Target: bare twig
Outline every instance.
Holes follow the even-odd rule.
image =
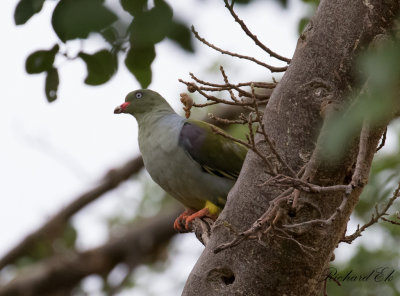
[[[192,107],[203,107],[213,105],[219,103],[225,104],[228,105],[245,107],[247,109],[251,109],[252,111],[252,102],[246,102],[242,100],[240,101],[231,101],[215,97],[206,93],[202,88],[191,82],[187,82],[181,79],[178,80],[182,83],[183,83],[192,89],[194,89],[198,92],[208,100],[211,101],[204,104],[198,104],[194,103]],[[263,100],[258,102],[260,103],[258,104],[265,104],[269,101],[267,100]]]
[[[249,87],[253,84],[255,88],[270,89],[276,88],[277,82],[268,83],[266,82],[249,82],[233,84],[229,83],[221,84],[213,83],[202,80],[197,77],[192,73],[189,73],[192,79],[196,81],[198,83],[202,85],[208,86],[208,88],[203,86],[199,86],[202,90],[211,91],[221,91],[225,90],[234,89],[238,92],[240,96],[245,96],[251,98],[252,96],[253,95],[249,92],[245,91],[240,87]],[[260,99],[266,99],[265,95],[261,96],[260,97],[257,93],[255,98]]]
[[[353,173],[352,179],[349,185],[345,185],[346,189],[343,195],[341,203],[336,209],[332,215],[327,219],[319,219],[311,220],[295,224],[281,226],[288,229],[290,228],[294,228],[302,226],[306,226],[314,224],[318,224],[321,226],[327,225],[331,225],[336,219],[338,215],[342,213],[348,203],[349,197],[355,188],[362,188],[367,182],[369,170],[366,167],[366,159],[368,152],[368,143],[371,132],[370,130],[369,123],[364,119],[363,125],[361,131],[359,143],[359,149],[355,169]],[[337,186],[339,187],[344,185],[334,185],[333,187]]]
[[[230,84],[227,76],[222,66],[220,66],[220,71],[223,77],[224,81],[226,85]],[[232,100],[236,102],[239,102],[239,99],[237,99],[232,90],[228,88],[227,90],[229,93]]]
[[[248,124],[247,120],[241,119],[239,119],[233,120],[219,117],[211,113],[208,113],[209,118],[210,118],[220,123],[221,124],[225,125],[234,124]]]
[[[377,206],[375,206],[375,213],[372,215],[370,221],[365,224],[361,227],[358,224],[357,229],[353,234],[344,237],[344,238],[340,240],[349,244],[351,244],[358,236],[359,238],[366,229],[379,221],[379,219],[386,220],[383,216],[387,215],[387,212],[392,205],[395,201],[397,199],[400,197],[400,182],[397,187],[392,196],[381,211],[379,211]]]
[[[276,53],[270,49],[261,42],[259,40],[256,35],[253,34],[247,27],[243,21],[238,16],[234,11],[233,8],[234,3],[230,4],[229,4],[228,0],[224,0],[225,5],[237,23],[240,25],[242,29],[255,43],[258,46],[266,52],[271,56],[279,60],[289,63],[291,62],[291,59],[282,56]]]
[[[304,253],[311,257],[312,257],[312,254],[308,252],[310,251],[313,252],[317,251],[316,249],[309,246],[304,245],[284,231],[278,228],[274,228],[274,230],[279,232],[283,234],[281,235],[274,234],[277,236],[283,239],[289,240],[293,242],[299,246],[299,247],[303,252]]]
[[[289,229],[290,229],[318,224],[321,227],[328,225],[331,225],[336,219],[339,214],[342,213],[345,207],[346,206],[351,192],[348,192],[343,195],[341,203],[336,209],[332,215],[327,219],[319,219],[309,220],[307,221],[294,224],[282,225],[282,228]]]
[[[387,128],[386,128],[382,136],[381,142],[379,146],[377,147],[376,152],[377,152],[384,147],[386,140],[387,132]]]
[[[273,202],[264,214],[248,229],[241,233],[230,242],[219,245],[214,251],[216,253],[239,244],[245,239],[250,239],[259,238],[261,234],[266,234],[271,233],[273,236],[273,231],[280,228],[283,231],[311,225],[317,225],[321,227],[331,225],[345,209],[348,204],[349,198],[355,188],[361,188],[366,184],[369,172],[365,163],[369,152],[368,149],[369,138],[371,133],[368,122],[364,121],[360,135],[359,150],[357,157],[356,166],[350,184],[346,185],[336,185],[325,187],[312,184],[300,179],[282,175],[275,176],[273,179],[283,182],[290,182],[290,191],[293,188],[309,191],[314,190],[318,192],[333,191],[343,192],[341,203],[327,219],[315,219],[293,224],[286,224],[277,226],[278,221],[280,220],[279,215],[281,212],[280,204],[288,199],[288,195],[282,194],[273,200]],[[307,253],[302,244],[298,242],[301,249]],[[385,211],[389,208],[394,199],[388,206]],[[295,173],[295,176],[300,175]],[[400,189],[400,186],[397,193]]]
[[[364,120],[361,131],[360,136],[360,140],[359,149],[357,157],[356,164],[352,178],[351,182],[353,186],[363,187],[368,181],[369,170],[365,161],[368,151],[368,143],[370,135],[371,135],[369,123],[365,120]]]
[[[294,171],[283,158],[278,152],[274,144],[270,139],[265,130],[264,124],[261,117],[261,112],[259,111],[258,102],[255,97],[255,90],[253,85],[251,85],[251,89],[253,98],[253,103],[254,103],[253,107],[255,111],[257,120],[259,124],[259,129],[260,129],[265,141],[267,142],[272,152],[278,160],[289,172],[292,176],[296,176],[296,174]]]
[[[400,225],[400,222],[388,219],[384,217],[381,217],[381,219],[392,224],[396,225]]]
[[[246,239],[250,239],[251,236],[253,236],[253,239],[259,237],[255,234],[260,231],[265,224],[267,220],[269,220],[272,215],[271,214],[278,207],[281,202],[285,202],[285,199],[288,198],[293,190],[291,187],[278,196],[270,203],[270,207],[268,209],[260,218],[255,221],[249,229],[240,233],[236,235],[232,241],[225,243],[221,244],[214,249],[213,253],[218,253],[225,249],[233,247],[238,245]]]
[[[216,129],[212,127],[213,132],[233,141],[243,145],[248,148],[250,149],[258,155],[266,165],[267,166],[269,170],[267,173],[272,175],[276,175],[276,172],[274,167],[268,158],[259,151],[256,147],[254,141],[254,137],[252,143],[252,138],[250,135],[248,138],[249,143],[239,139],[238,139],[227,134],[218,129]],[[252,135],[253,133],[251,129],[249,134]]]
[[[193,33],[196,38],[207,46],[223,54],[229,55],[233,57],[236,57],[241,59],[245,59],[251,61],[268,69],[272,72],[283,72],[287,70],[287,66],[281,67],[275,67],[260,61],[252,57],[239,54],[224,50],[212,44],[205,39],[201,37],[192,25],[191,29]]]

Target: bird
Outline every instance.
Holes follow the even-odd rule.
[[[185,210],[174,222],[174,229],[179,232],[189,232],[191,223],[194,219],[208,217],[215,221],[224,207],[229,192],[235,183],[238,177],[248,150],[245,146],[216,132],[221,130],[214,125],[201,121],[184,118],[176,113],[166,100],[158,93],[149,89],[139,89],[126,94],[125,102],[115,108],[114,114],[124,113],[132,115],[136,118],[139,127],[138,136],[139,149],[142,155],[145,167],[152,179],[170,195],[184,205]]]

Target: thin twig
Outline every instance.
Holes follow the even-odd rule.
[[[253,101],[254,105],[253,106],[255,110],[256,116],[258,120],[260,129],[263,136],[265,140],[268,144],[272,152],[283,166],[286,167],[292,176],[296,176],[296,174],[294,171],[278,152],[274,144],[269,138],[265,130],[265,127],[260,114],[261,114],[258,107],[258,102],[255,98],[255,92],[254,87],[255,86],[251,85],[251,89],[253,98]]]
[[[307,182],[301,179],[297,178],[293,178],[289,176],[283,175],[276,175],[276,176],[259,185],[262,186],[266,185],[273,186],[282,186],[295,188],[302,191],[310,193],[317,193],[340,192],[348,192],[353,187],[350,184],[346,185],[341,184],[328,186],[321,186]]]
[[[221,124],[225,125],[234,124],[248,124],[247,120],[240,119],[232,120],[224,118],[219,117],[211,113],[208,113],[209,118],[210,118],[220,123]]]
[[[376,152],[377,152],[384,147],[386,140],[387,132],[387,128],[386,126],[384,133],[383,133],[380,145],[377,147]]]
[[[233,8],[233,1],[231,5],[228,2],[228,0],[224,0],[225,5],[235,20],[241,27],[242,29],[255,43],[258,46],[266,52],[271,56],[276,58],[277,59],[285,62],[289,64],[291,61],[291,59],[282,56],[276,53],[270,49],[261,42],[259,40],[256,35],[253,34],[247,27],[243,21],[238,16],[234,11]]]
[[[269,169],[270,170],[266,173],[273,175],[273,176],[276,175],[276,172],[274,172],[274,168],[271,162],[257,149],[254,150],[254,143],[249,143],[231,136],[220,130],[212,127],[213,132],[222,136],[233,141],[243,145],[244,146],[256,153],[263,161],[267,166]],[[249,138],[251,142],[251,138],[249,136]]]
[[[255,110],[251,107],[253,103],[249,101],[249,102],[242,101],[242,100],[237,102],[221,99],[211,95],[209,95],[205,92],[198,86],[193,83],[184,81],[185,80],[179,79],[180,82],[183,83],[189,87],[193,88],[208,100],[213,102],[208,102],[204,104],[193,104],[194,107],[203,107],[220,103],[228,105],[238,106],[245,107],[245,108],[251,110],[249,111]],[[269,101],[267,100],[263,100],[258,102],[260,104],[265,104]]]
[[[236,90],[241,91],[240,87],[245,87],[245,86],[249,87],[253,84],[255,88],[260,88],[271,89],[275,88],[277,84],[277,82],[269,82],[271,83],[265,82],[247,82],[234,84],[228,83],[230,84],[219,84],[205,81],[200,79],[190,72],[190,76],[197,82],[201,84],[213,87],[219,90],[225,90],[228,86],[229,88],[233,88]],[[251,97],[251,93],[248,93],[250,98]]]
[[[400,197],[400,182],[399,182],[397,187],[392,196],[387,203],[384,208],[380,212],[377,207],[376,205],[375,210],[375,212],[371,217],[370,221],[365,224],[361,227],[358,224],[357,229],[353,234],[344,237],[341,241],[350,244],[358,237],[361,236],[364,231],[369,227],[378,222],[378,220],[383,218],[383,216],[387,215],[388,210],[392,205],[396,199]]]
[[[193,33],[196,38],[197,39],[209,47],[223,54],[229,55],[233,57],[236,57],[241,59],[245,59],[251,61],[268,69],[272,72],[282,72],[286,71],[288,67],[287,66],[281,67],[276,67],[262,62],[252,57],[239,54],[224,50],[212,44],[200,36],[193,26],[192,25],[191,29]]]
[[[262,82],[250,82],[233,84],[229,83],[221,84],[213,83],[202,80],[197,77],[192,73],[189,73],[192,79],[201,85],[195,85],[194,83],[186,82],[179,80],[181,82],[187,85],[192,93],[198,89],[205,91],[215,92],[228,91],[233,89],[237,91],[240,97],[246,97],[251,98],[252,94],[249,92],[242,89],[242,87],[248,87],[252,84],[257,88],[270,90],[276,88],[277,82],[268,83]],[[256,93],[255,97],[259,100],[264,100],[268,99],[271,95],[264,94],[260,95]]]
[[[280,203],[285,201],[285,200],[290,194],[293,189],[291,188],[282,193],[272,201],[270,206],[268,210],[259,218],[254,222],[250,228],[242,232],[235,236],[233,240],[229,242],[221,244],[215,248],[213,252],[217,253],[229,248],[239,245],[243,240],[248,239],[255,239],[259,237],[255,234],[265,225],[265,221],[267,221],[271,215],[272,209],[278,208]]]
[[[369,124],[365,121],[364,121],[360,136],[359,149],[356,165],[350,184],[346,185],[335,185],[327,187],[320,186],[308,183],[303,180],[282,175],[275,176],[274,180],[281,178],[280,182],[289,180],[292,184],[291,188],[308,188],[308,190],[318,190],[322,192],[328,189],[328,191],[342,191],[343,193],[342,199],[340,204],[330,216],[328,219],[315,219],[293,224],[286,224],[275,227],[279,219],[278,217],[280,212],[280,203],[290,197],[281,194],[278,198],[274,199],[272,203],[265,213],[248,229],[241,233],[230,242],[222,244],[213,251],[216,253],[223,250],[237,245],[245,239],[249,239],[255,237],[259,237],[261,229],[266,229],[262,234],[267,234],[273,229],[281,228],[283,231],[306,226],[315,225],[322,227],[333,224],[341,213],[343,213],[348,203],[350,195],[352,194],[355,188],[362,188],[366,183],[368,175],[368,171],[365,166],[365,162],[368,155],[368,143],[370,135],[370,131]],[[386,211],[394,201],[393,199],[387,206]],[[304,187],[296,187],[295,182],[303,186]],[[400,183],[397,192],[400,191]]]
[[[400,222],[388,219],[384,217],[381,217],[381,219],[392,224],[396,225],[400,225]]]

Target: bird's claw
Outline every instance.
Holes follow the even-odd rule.
[[[197,218],[201,219],[205,217],[207,217],[215,221],[216,217],[212,215],[210,215],[208,208],[204,208],[196,212],[196,211],[192,210],[187,210],[182,213],[179,217],[177,217],[174,223],[174,228],[177,232],[184,233],[190,232],[192,231],[191,227],[191,223]]]
[[[187,222],[186,221],[188,217],[189,217],[196,212],[192,210],[186,210],[179,216],[176,219],[173,226],[176,231],[180,233],[185,233],[190,232],[190,231],[187,226]]]

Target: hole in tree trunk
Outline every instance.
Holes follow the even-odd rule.
[[[231,285],[234,281],[235,280],[235,276],[233,274],[230,276],[222,276],[222,278],[223,282],[227,285]]]
[[[233,284],[235,280],[235,276],[233,272],[230,268],[217,268],[210,270],[207,276],[214,284],[222,287],[226,287]]]

